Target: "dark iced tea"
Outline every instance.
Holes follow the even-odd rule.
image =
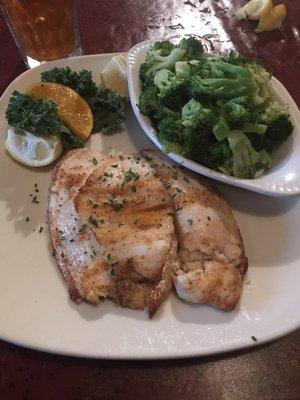
[[[73,5],[73,0],[0,0],[0,3],[5,14],[11,30],[22,52],[33,59],[41,61],[47,60],[51,60],[68,56],[75,48],[77,44],[75,20]]]

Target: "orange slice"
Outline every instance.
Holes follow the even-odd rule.
[[[48,82],[40,82],[30,85],[27,89],[26,93],[32,97],[48,100],[53,100],[58,105],[58,117],[71,131],[76,136],[85,141],[90,136],[93,126],[93,117],[91,109],[87,103],[77,92],[66,86],[60,84]]]

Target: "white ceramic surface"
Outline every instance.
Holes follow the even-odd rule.
[[[286,196],[300,194],[300,112],[296,104],[283,85],[274,77],[271,78],[271,88],[277,100],[284,104],[288,104],[290,108],[290,118],[295,127],[294,132],[286,142],[281,145],[274,155],[275,165],[272,169],[259,178],[251,179],[243,179],[232,177],[210,169],[174,153],[167,153],[168,157],[180,164],[198,173],[222,182],[272,196]],[[157,138],[155,130],[152,125],[151,120],[140,112],[137,105],[141,88],[139,76],[139,71],[140,65],[144,62],[147,52],[153,41],[144,41],[134,46],[127,54],[127,71],[130,97],[133,110],[143,130],[153,143],[162,151],[162,146]]]
[[[7,127],[4,115],[8,99],[14,89],[24,91],[27,85],[38,80],[40,72],[55,66],[69,66],[77,70],[84,68],[92,70],[95,81],[99,81],[99,72],[110,59],[112,55],[94,55],[52,62],[27,71],[11,84],[1,99],[0,194],[0,260],[0,338],[21,345],[50,352],[90,357],[138,359],[151,358],[169,358],[204,355],[228,351],[259,344],[287,333],[297,328],[300,324],[299,304],[300,256],[299,236],[300,232],[300,199],[295,197],[280,199],[266,197],[252,192],[220,184],[218,188],[231,204],[243,237],[250,265],[246,278],[242,298],[235,311],[228,313],[203,305],[193,305],[185,303],[172,294],[152,320],[148,320],[143,312],[119,308],[107,300],[96,307],[86,304],[77,305],[69,299],[66,288],[53,258],[46,222],[47,193],[52,166],[37,170],[24,167],[14,161],[5,153],[3,145]],[[128,152],[151,146],[134,117],[130,114],[123,131],[111,136],[94,135],[89,145],[104,152],[115,150]],[[32,204],[30,195],[36,182],[39,188],[38,199],[40,204]],[[256,336],[257,342],[253,341],[251,336]],[[38,234],[40,226],[45,228]]]

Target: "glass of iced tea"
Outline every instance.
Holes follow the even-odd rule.
[[[8,25],[21,52],[28,67],[32,67],[37,65],[43,61],[47,61],[70,56],[82,54],[81,50],[76,17],[73,0],[0,0],[0,4],[5,16]]]

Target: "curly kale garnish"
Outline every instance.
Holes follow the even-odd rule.
[[[93,113],[94,121],[93,132],[97,132],[101,131],[107,133],[117,130],[122,122],[125,120],[125,114],[127,103],[127,98],[121,96],[109,89],[99,89],[93,81],[91,72],[86,70],[82,70],[79,72],[72,71],[69,67],[63,68],[58,68],[56,67],[41,74],[42,81],[59,83],[67,86],[73,89],[83,97],[89,105]]]
[[[32,98],[28,95],[20,93],[15,90],[10,98],[6,112],[6,117],[8,124],[18,129],[44,135],[59,135],[63,143],[66,148],[77,148],[85,146],[82,141],[72,134],[68,127],[63,124],[57,117],[57,106],[55,102]]]

